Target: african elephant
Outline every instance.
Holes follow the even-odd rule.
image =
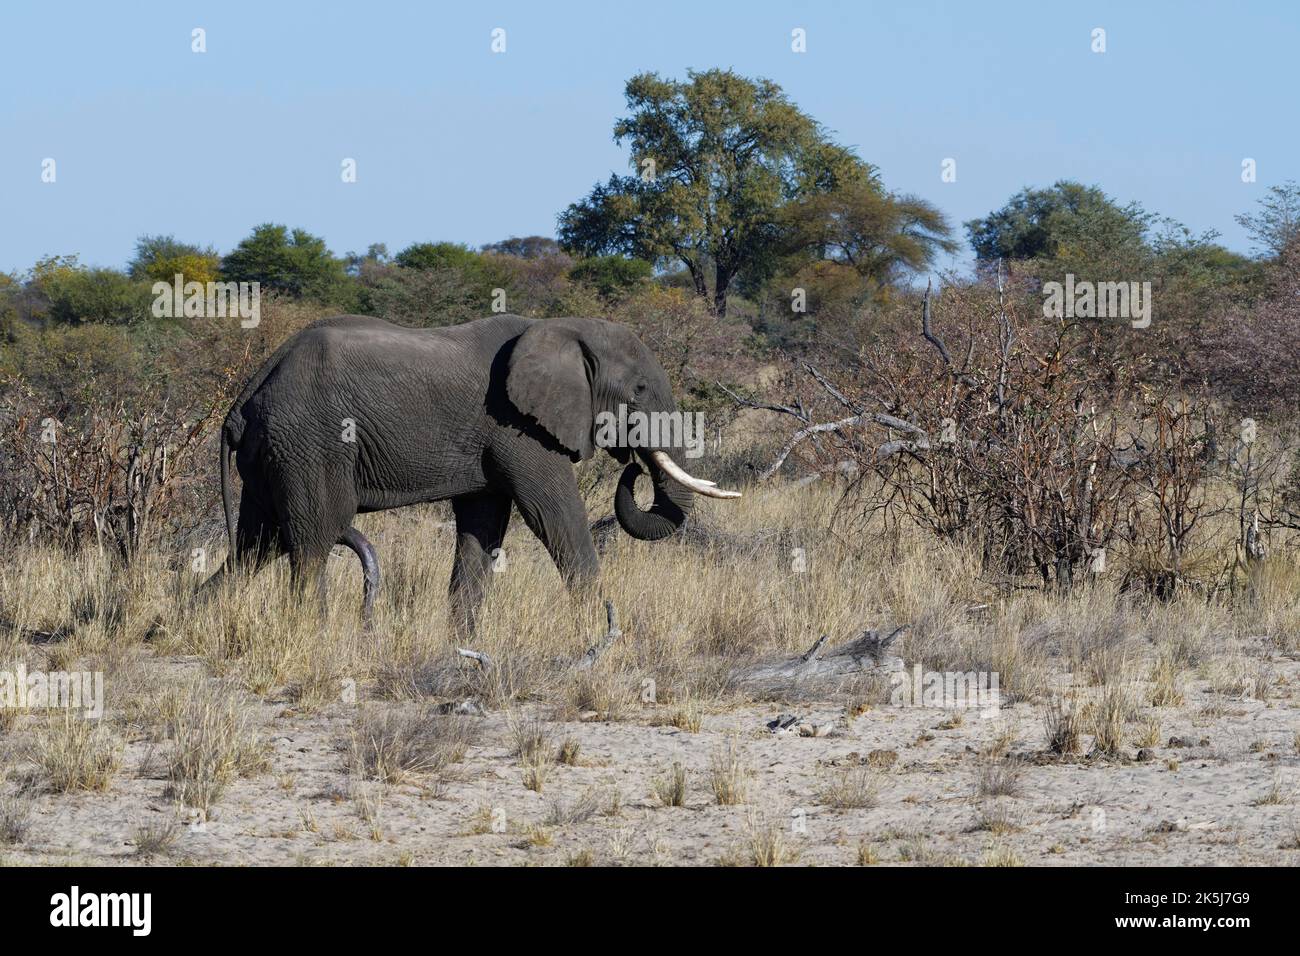
[[[513,505],[545,547],[568,585],[581,585],[596,576],[598,562],[572,465],[605,445],[596,426],[600,412],[673,412],[676,407],[666,374],[645,345],[627,327],[605,320],[573,318],[537,320],[503,314],[444,329],[404,328],[376,318],[350,315],[323,319],[288,339],[247,383],[225,419],[221,433],[221,485],[231,554],[208,585],[236,567],[255,571],[276,553],[288,553],[296,588],[315,584],[323,598],[325,561],[335,543],[346,545],[361,559],[364,575],[363,615],[368,624],[380,575],[372,545],[351,525],[356,514],[451,499],[457,536],[450,588],[453,623],[473,630],[495,549],[501,547]],[[689,475],[676,460],[684,449],[633,444],[606,449],[625,466],[615,493],[615,514],[624,531],[643,541],[662,538],[682,525],[697,494],[729,499],[740,495]],[[654,502],[646,511],[637,506],[632,489],[643,464],[653,479]],[[243,483],[236,524],[229,468],[232,454]]]

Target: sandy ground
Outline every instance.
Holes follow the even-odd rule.
[[[1297,807],[1300,662],[1275,660],[1280,687],[1269,702],[1227,700],[1193,681],[1184,706],[1156,709],[1162,721],[1158,745],[1141,754],[1131,745],[1122,759],[1054,758],[1044,755],[1043,708],[1021,702],[987,717],[970,710],[958,722],[942,710],[878,706],[852,719],[838,703],[760,704],[706,715],[697,734],[666,724],[669,707],[647,705],[624,721],[543,721],[552,747],[567,739],[580,745],[575,763],[551,766],[541,793],[526,788],[510,725],[528,711],[471,718],[482,727],[464,759],[437,776],[394,785],[356,782],[349,773],[348,742],[357,706],[339,702],[309,715],[297,713],[287,701],[249,699],[271,753],[271,770],[234,782],[206,822],[179,825],[172,842],[153,862],[198,864],[403,865],[708,865],[752,862],[755,846],[781,845],[781,860],[805,865],[910,864],[1142,865],[1297,864]],[[137,829],[176,818],[153,742],[132,740],[108,793],[36,794],[29,832],[19,845],[0,846],[0,861],[11,865],[149,863],[134,846]],[[710,784],[710,761],[733,737],[749,774],[743,805],[717,806]],[[876,804],[867,808],[837,809],[827,806],[826,787],[837,774],[868,762],[879,768]],[[1013,795],[977,797],[980,754],[999,738],[1022,767]],[[825,736],[774,735],[765,725],[783,711],[831,728]],[[662,806],[654,787],[676,762],[686,770],[685,806]],[[149,665],[201,674],[199,661],[171,660]],[[416,704],[366,703],[362,706],[412,707]]]

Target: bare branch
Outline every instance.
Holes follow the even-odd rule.
[[[476,661],[484,670],[490,669],[493,665],[493,661],[487,654],[469,649],[460,648],[456,648],[456,652],[459,656]]]
[[[718,380],[714,383],[734,400],[740,406],[754,409],[771,411],[792,416],[804,422],[809,422],[810,418],[800,405],[793,406],[757,402],[741,397]]]
[[[614,606],[611,601],[605,600],[605,606],[607,617],[607,632],[598,643],[589,648],[574,664],[576,670],[586,670],[591,668],[602,654],[620,638],[624,635],[618,625],[617,616]]]

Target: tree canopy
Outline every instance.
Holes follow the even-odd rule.
[[[1110,247],[1136,249],[1145,245],[1147,231],[1153,218],[1137,202],[1122,206],[1096,187],[1063,180],[1046,189],[1027,188],[1018,193],[1002,207],[985,217],[964,223],[977,260],[1057,258],[1066,247],[1084,242],[1098,242]]]
[[[1259,249],[1268,257],[1280,257],[1287,248],[1300,234],[1300,184],[1292,179],[1282,184],[1270,187],[1266,195],[1260,199],[1258,211],[1252,214],[1241,214],[1235,217],[1236,221],[1247,230]]]
[[[243,240],[222,260],[221,271],[226,280],[259,282],[264,291],[281,293],[297,298],[311,298],[320,301],[335,301],[346,287],[345,263],[332,255],[323,239],[296,228],[291,231],[284,225],[268,223],[255,227],[251,235]]]
[[[679,261],[688,271],[697,294],[707,299],[714,314],[726,314],[728,292],[739,276],[756,285],[775,273],[784,258],[825,238],[825,229],[808,229],[808,222],[784,216],[788,208],[803,208],[805,221],[818,207],[805,204],[813,198],[846,191],[845,206],[870,196],[883,206],[893,202],[880,185],[874,167],[834,141],[820,125],[791,102],[777,84],[717,69],[690,73],[686,82],[664,79],[650,72],[632,77],[624,91],[630,113],[615,123],[614,140],[630,145],[633,175],[613,175],[559,215],[559,238],[565,249],[586,256],[615,254],[644,259],[660,266]],[[855,244],[884,251],[892,246],[889,236]],[[910,235],[913,246],[928,246],[931,233],[915,229]],[[890,269],[905,261],[890,258]]]

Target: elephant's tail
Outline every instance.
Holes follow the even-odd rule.
[[[220,473],[222,502],[228,537],[230,556],[235,555],[236,537],[235,517],[233,505],[233,493],[231,485],[230,462],[235,449],[232,441],[231,430],[227,423],[222,424],[220,446]]]

